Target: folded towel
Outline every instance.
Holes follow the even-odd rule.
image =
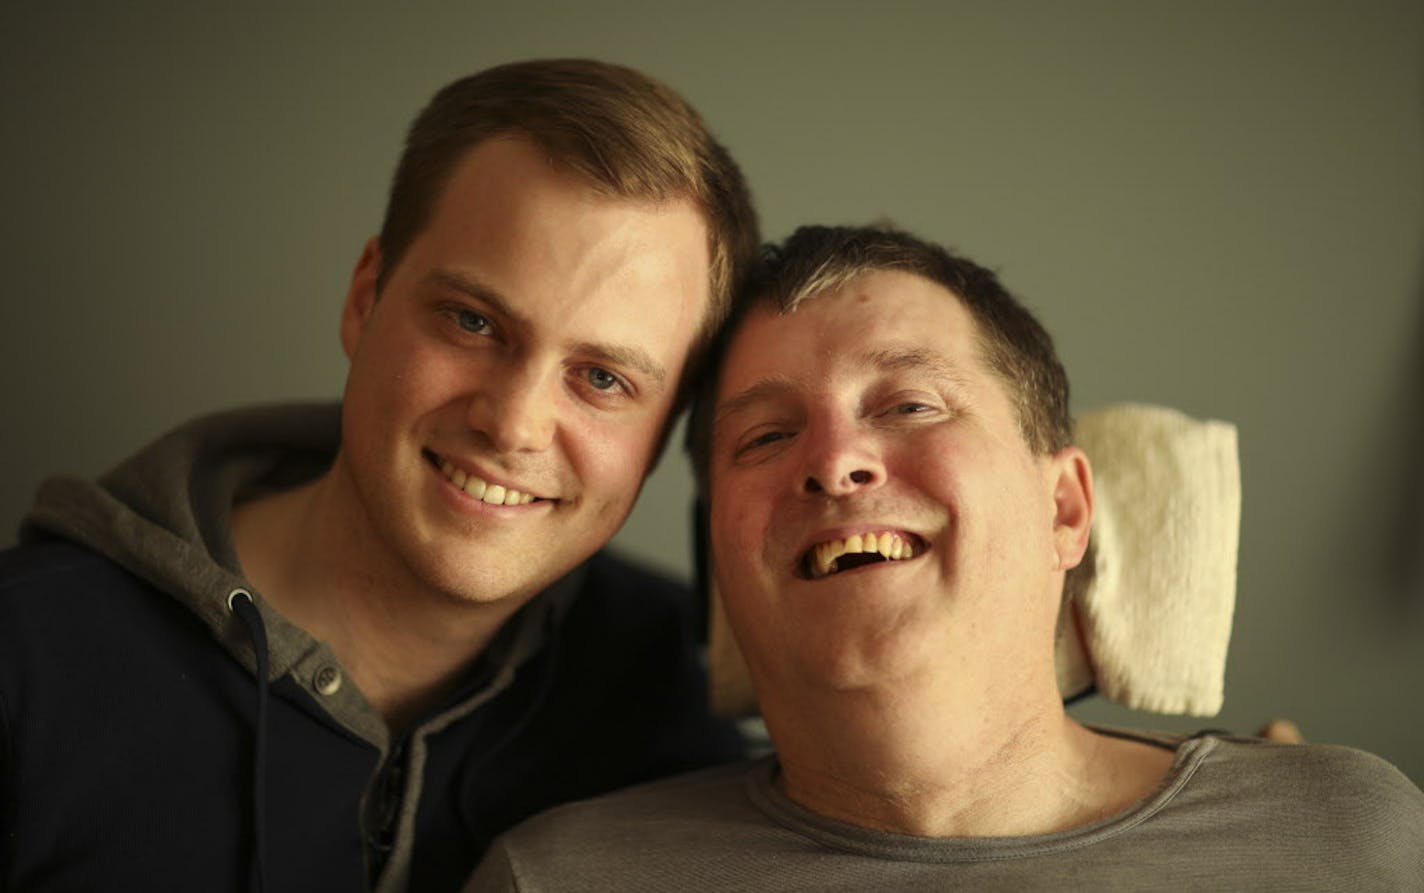
[[[1234,607],[1241,493],[1235,427],[1224,422],[1195,420],[1168,408],[1125,403],[1081,415],[1075,430],[1075,441],[1088,455],[1094,471],[1095,511],[1089,554],[1066,584],[1072,594],[1060,625],[1056,654],[1060,690],[1069,698],[1095,685],[1102,695],[1126,706],[1161,713],[1212,715],[1221,709],[1226,655]],[[709,628],[710,697],[713,710],[726,717],[755,714],[755,698],[745,666],[714,588]]]
[[[1224,422],[1196,420],[1163,407],[1127,404],[1083,414],[1075,428],[1075,441],[1088,455],[1094,470],[1095,504],[1091,554],[1073,580],[1072,616],[1062,626],[1058,649],[1060,689],[1074,694],[1089,673],[1103,696],[1130,707],[1162,713],[1210,716],[1221,710],[1226,657],[1235,598],[1241,492],[1235,427]]]

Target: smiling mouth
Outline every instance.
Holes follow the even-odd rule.
[[[489,482],[454,466],[451,462],[426,450],[425,457],[445,478],[472,498],[490,505],[516,506],[552,500]]]
[[[927,546],[917,535],[899,531],[873,531],[815,544],[803,555],[798,565],[801,576],[812,581],[855,568],[877,563],[909,560],[925,553]]]

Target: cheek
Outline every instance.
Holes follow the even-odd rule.
[[[742,519],[721,518],[715,520],[710,531],[710,573],[723,602],[725,612],[739,643],[746,649],[752,645],[758,633],[763,632],[766,624],[756,622],[770,600],[771,586],[759,557],[748,543],[747,531],[736,524]]]
[[[898,447],[893,453],[891,474],[940,505],[958,507],[969,499],[967,489],[970,484],[965,471],[975,467],[982,467],[983,457],[974,455],[973,451],[952,442],[944,442],[927,444],[908,442]]]
[[[748,567],[757,565],[765,559],[765,554],[775,533],[770,504],[764,497],[758,498],[759,489],[754,487],[721,486],[717,491],[711,513],[710,536],[714,561],[733,573],[745,575]]]
[[[370,330],[353,362],[348,384],[351,396],[379,407],[384,414],[403,415],[414,409],[421,409],[439,401],[442,394],[447,398],[461,391],[460,382],[471,380],[464,371],[437,350],[423,349],[419,341],[404,336],[400,331]]]
[[[601,514],[626,513],[636,498],[649,468],[659,432],[658,426],[650,423],[624,426],[601,424],[583,419],[577,419],[564,427],[564,453],[570,468],[582,483],[585,491],[601,504]]]

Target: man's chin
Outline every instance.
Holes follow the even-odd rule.
[[[476,569],[442,565],[427,569],[419,575],[427,588],[437,593],[453,606],[477,607],[526,600],[539,590],[532,580],[512,574],[511,569],[495,566]]]
[[[437,590],[452,602],[474,606],[525,602],[570,572],[598,549],[603,540],[582,531],[576,542],[567,525],[541,524],[462,523],[446,516],[415,518],[402,537],[401,532],[388,528],[389,535],[401,538],[400,548],[407,568],[426,588]]]
[[[426,568],[420,575],[428,587],[440,592],[452,603],[471,607],[497,604],[519,606],[564,576],[579,563],[570,559],[546,562],[534,567],[511,553],[494,562],[482,561],[490,550],[482,548],[479,555],[464,562],[440,561]]]

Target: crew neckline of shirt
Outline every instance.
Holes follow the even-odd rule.
[[[747,793],[754,806],[776,824],[827,847],[849,853],[883,859],[929,863],[955,863],[997,861],[1032,857],[1091,846],[1125,833],[1158,813],[1177,796],[1219,742],[1214,736],[1201,736],[1177,740],[1173,765],[1156,791],[1129,807],[1098,822],[1044,835],[974,838],[966,837],[921,837],[869,829],[819,815],[791,801],[775,784],[780,764],[774,753],[754,762],[746,778]],[[1163,746],[1173,739],[1115,729],[1094,729],[1101,733]]]

